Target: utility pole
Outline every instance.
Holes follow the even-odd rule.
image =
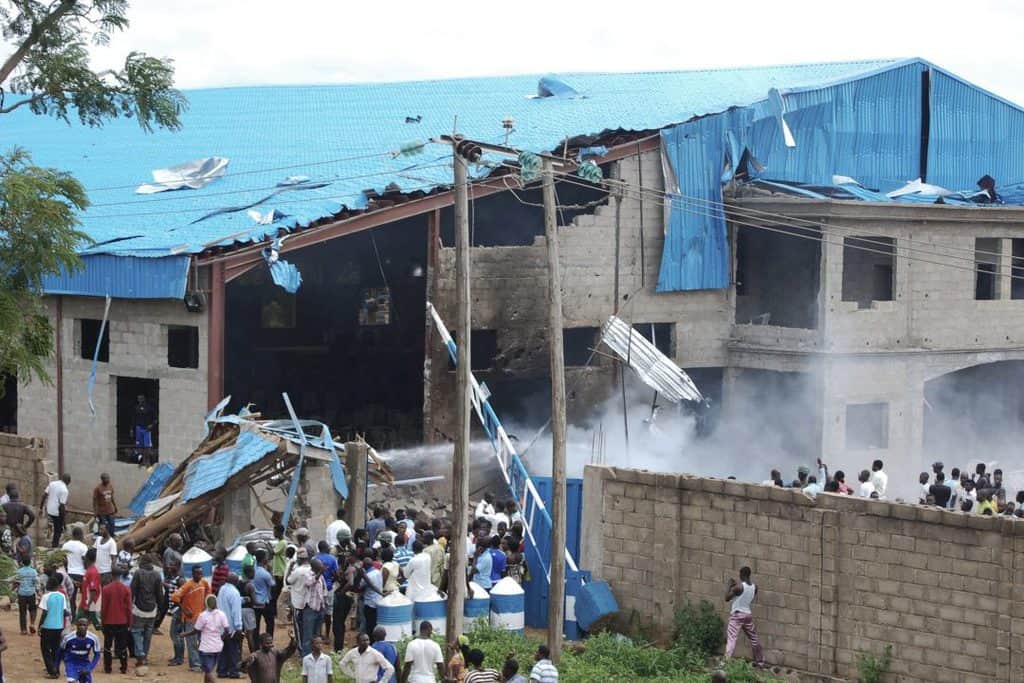
[[[460,145],[461,137],[456,135],[452,142],[454,173],[454,216],[456,263],[456,333],[457,353],[456,376],[456,428],[452,480],[453,522],[450,549],[450,566],[446,624],[446,636],[451,642],[463,633],[463,611],[467,588],[467,549],[464,539],[468,526],[469,488],[469,452],[471,411],[470,398],[470,356],[471,320],[468,194],[466,160],[462,157],[466,150]]]
[[[566,415],[560,267],[553,171],[553,163],[546,157],[543,162],[543,196],[548,267],[548,315],[552,418],[551,424],[552,440],[552,491],[550,512],[552,521],[548,618],[548,644],[553,662],[558,663],[562,646],[564,614],[565,588],[566,504]]]

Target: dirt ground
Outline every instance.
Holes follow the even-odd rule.
[[[9,611],[0,610],[0,626],[8,644],[8,650],[2,654],[2,660],[5,683],[53,683],[46,676],[42,660],[38,635],[20,635],[17,608]],[[155,635],[152,640],[149,671],[142,675],[136,674],[133,660],[129,665],[128,675],[117,673],[118,663],[114,662],[114,673],[105,675],[102,671],[102,659],[93,678],[95,683],[148,681],[175,682],[180,681],[202,683],[202,674],[189,672],[187,666],[169,667],[165,665],[172,653],[172,646],[167,631],[170,622],[165,622],[162,635]],[[278,630],[279,648],[287,643],[287,634]],[[354,645],[354,636],[346,638]],[[243,680],[248,680],[248,676],[243,676]],[[66,680],[61,676],[60,683]]]

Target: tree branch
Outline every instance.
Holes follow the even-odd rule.
[[[34,25],[29,34],[18,48],[5,61],[0,69],[0,83],[4,83],[44,34],[60,22],[62,17],[71,11],[76,4],[76,0],[61,0],[60,4],[40,22]]]
[[[32,97],[22,100],[8,107],[0,108],[0,114],[7,114],[23,106],[30,105],[36,102],[42,101],[47,96],[43,94],[37,94]]]

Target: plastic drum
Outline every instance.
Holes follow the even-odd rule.
[[[522,634],[525,626],[525,594],[521,586],[511,578],[507,577],[502,579],[491,588],[490,595],[490,625],[494,628],[511,631]]]
[[[203,568],[203,575],[206,577],[211,577],[213,568],[213,557],[198,547],[193,547],[184,553],[182,559],[182,568],[183,576],[189,579],[192,577],[192,570],[193,566],[198,565]]]
[[[434,634],[444,636],[446,625],[446,598],[442,596],[436,590],[424,595],[413,604],[413,632],[418,634],[420,623],[426,620],[432,624]]]
[[[486,620],[489,618],[490,606],[490,595],[487,590],[483,588],[474,582],[471,582],[469,592],[464,603],[464,616],[468,623],[480,619]],[[472,624],[467,623],[467,628]]]
[[[384,628],[386,633],[385,640],[389,642],[398,642],[413,635],[413,602],[400,593],[396,592],[383,597],[379,602],[377,609],[377,625]]]

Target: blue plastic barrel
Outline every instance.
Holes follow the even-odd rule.
[[[471,622],[479,619],[488,620],[490,608],[490,595],[488,591],[475,582],[470,582],[469,587],[470,589],[464,603],[464,616],[467,622]],[[471,623],[466,624],[467,628],[471,627]]]
[[[395,592],[383,597],[379,602],[377,609],[377,625],[383,627],[386,633],[385,640],[389,642],[398,642],[413,635],[413,602],[400,593]]]
[[[190,579],[192,575],[192,567],[199,564],[203,569],[203,575],[206,577],[211,577],[213,568],[213,557],[198,547],[193,547],[184,553],[182,559],[182,566],[183,576]]]
[[[525,626],[525,595],[522,587],[511,578],[507,577],[502,579],[493,586],[490,592],[490,625],[494,628],[511,631],[522,634]]]
[[[575,614],[578,625],[585,631],[589,631],[600,622],[619,612],[619,607],[607,582],[601,581],[595,581],[584,584],[579,590],[575,602]]]
[[[432,623],[434,635],[444,636],[446,624],[446,599],[436,589],[431,592],[420,596],[413,604],[413,632],[418,633],[421,622],[426,621]]]

